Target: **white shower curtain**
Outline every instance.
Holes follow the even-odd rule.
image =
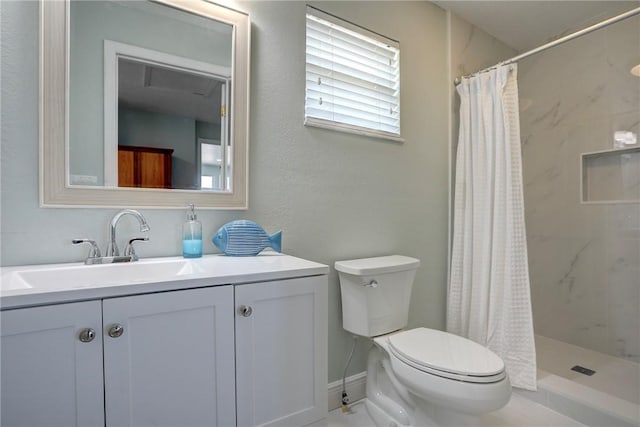
[[[453,243],[450,280],[447,303],[447,327],[448,331],[471,339],[488,347],[502,358],[513,386],[531,390],[536,390],[536,364],[531,305],[524,214],[517,81],[517,65],[505,66],[464,79],[457,89],[460,96],[460,130],[456,161]]]

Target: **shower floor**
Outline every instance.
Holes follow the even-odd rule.
[[[536,335],[536,343],[538,378],[538,392],[518,391],[522,395],[581,422],[589,426],[640,426],[640,364],[600,353],[546,337]],[[596,372],[590,376],[572,370],[577,365]]]
[[[604,354],[542,336],[536,336],[536,345],[538,369],[570,380],[577,383],[636,404],[640,404],[640,365],[634,362]],[[596,373],[590,376],[571,370],[576,365],[596,371]]]

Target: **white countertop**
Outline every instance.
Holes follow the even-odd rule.
[[[201,258],[187,259],[180,257],[153,258],[143,259],[134,263],[85,266],[81,263],[4,267],[0,267],[0,310],[30,306],[98,299],[155,292],[185,289],[208,286],[249,283],[328,274],[329,266],[287,255],[271,252],[265,252],[257,256],[249,257],[233,257],[221,255],[206,255]],[[140,274],[127,275],[127,264],[138,272],[148,270],[154,272],[161,270],[163,266],[180,266],[179,271],[169,273],[165,276],[157,273],[150,278]],[[30,282],[23,277],[39,277],[39,282]],[[100,278],[95,280],[78,279],[88,275]],[[50,275],[51,281],[46,280]]]

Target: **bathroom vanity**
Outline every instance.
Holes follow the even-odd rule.
[[[119,265],[91,265],[69,264],[2,268],[1,309],[1,424],[29,426],[57,425],[74,426],[235,426],[277,425],[298,426],[322,424],[327,413],[327,266],[282,254],[266,253],[260,256],[239,258],[211,255],[198,259],[160,258]]]

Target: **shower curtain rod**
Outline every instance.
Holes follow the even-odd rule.
[[[530,56],[556,46],[610,25],[636,15],[640,14],[640,7],[638,7],[621,14],[605,20],[598,23],[545,44],[489,67],[485,68],[473,73],[455,78],[454,83],[456,86],[460,84],[462,79],[470,77],[496,68],[499,66],[513,63]]]

